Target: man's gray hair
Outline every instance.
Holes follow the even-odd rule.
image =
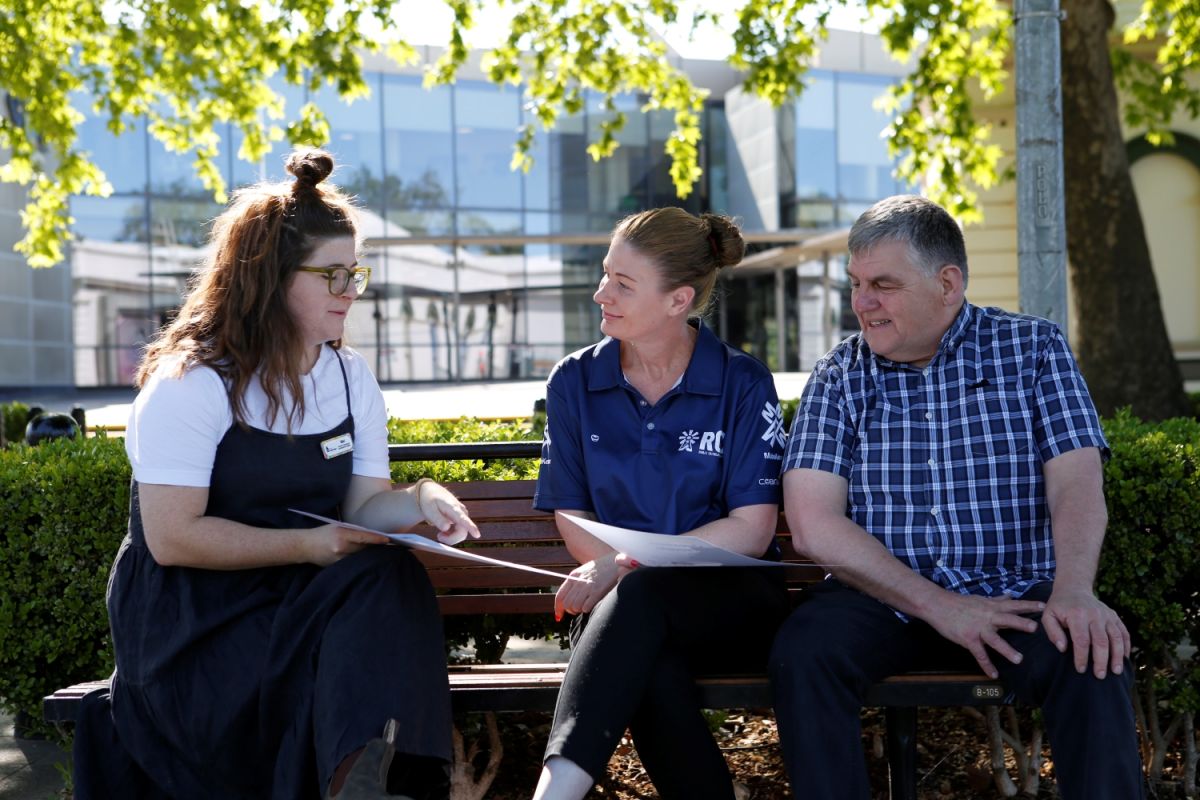
[[[951,264],[958,266],[963,276],[963,287],[967,285],[968,273],[967,257],[962,231],[954,219],[942,207],[927,199],[916,195],[896,195],[877,202],[861,215],[852,226],[848,239],[848,248],[851,256],[866,254],[877,245],[892,241],[905,243],[908,247],[911,264],[933,277],[944,265]]]

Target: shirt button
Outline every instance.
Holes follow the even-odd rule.
[[[944,567],[944,561],[945,560],[939,559],[935,562],[937,567]]]
[[[936,516],[939,514],[939,508],[935,507],[930,510],[931,515]]]
[[[932,458],[928,459],[928,463],[931,467],[935,467],[936,465],[936,460]]]
[[[926,412],[924,416],[925,420],[932,420],[933,416],[931,412]]]
[[[648,430],[654,430],[655,428],[655,423],[651,422],[648,422],[646,426]]]
[[[640,400],[640,405],[644,407],[645,405],[646,407],[647,403],[644,399],[642,400]]]

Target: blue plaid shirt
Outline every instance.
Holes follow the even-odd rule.
[[[1043,471],[1044,462],[1079,447],[1098,447],[1106,459],[1108,450],[1093,403],[1067,343],[1057,326],[1047,320],[964,304],[931,362],[922,369],[874,355],[859,333],[849,337],[818,362],[804,392],[790,436],[783,469],[810,468],[838,474],[848,480],[847,515],[915,571],[947,589],[969,594],[1020,596],[1033,584],[1054,579],[1055,561]]]

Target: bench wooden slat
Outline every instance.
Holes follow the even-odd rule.
[[[542,567],[567,567],[566,572],[579,565],[570,555],[566,548],[559,543],[535,548],[489,547],[475,547],[465,548],[476,554],[517,564]],[[470,570],[477,573],[481,571],[498,571],[495,566],[432,552],[419,552],[415,554],[429,571],[455,571]],[[548,584],[554,579],[543,579],[529,573],[530,582],[544,581]]]
[[[508,594],[440,594],[437,599],[442,615],[515,614],[544,614],[548,616],[553,613],[554,592],[547,592],[538,594],[530,593]]]
[[[452,666],[448,670],[455,711],[497,711],[552,710],[567,664],[557,663]],[[1013,699],[1000,683],[980,674],[933,672],[892,676],[871,688],[866,698],[866,706],[915,707],[925,705],[973,705],[1010,703]],[[714,708],[769,708],[772,702],[769,683],[764,675],[717,675],[701,677],[697,682],[702,706]],[[97,681],[64,688],[45,698],[43,705],[44,717],[48,722],[69,723],[74,721],[80,699],[89,692],[108,685],[108,681]]]

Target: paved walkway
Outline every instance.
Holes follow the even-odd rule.
[[[69,764],[69,755],[53,743],[41,740],[19,739],[15,737],[13,720],[10,715],[0,712],[0,798],[7,800],[46,800],[60,797],[65,784],[56,766]]]

